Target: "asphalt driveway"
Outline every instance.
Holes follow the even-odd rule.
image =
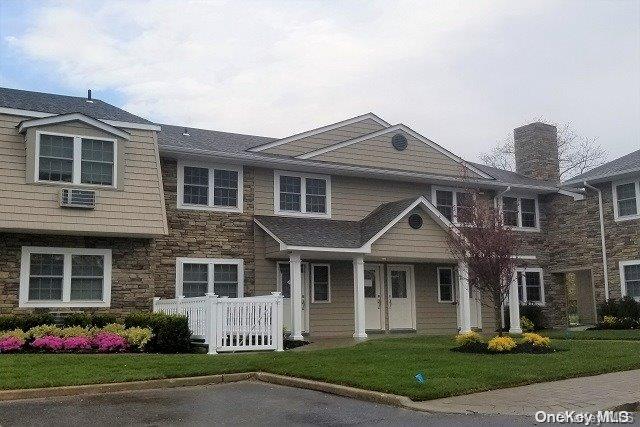
[[[81,425],[85,426],[142,425],[210,425],[214,424],[285,425],[348,425],[352,424],[373,425],[448,425],[459,426],[532,424],[534,419],[505,416],[470,416],[422,413],[335,396],[319,392],[255,382],[241,382],[217,385],[129,392],[85,396],[0,402],[0,426],[28,425],[45,426]]]

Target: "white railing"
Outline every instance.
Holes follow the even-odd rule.
[[[283,298],[279,292],[275,292],[270,295],[263,296],[236,298],[219,297],[211,294],[202,297],[167,299],[154,298],[153,305],[153,312],[185,315],[188,319],[189,327],[192,332],[193,337],[203,339],[205,343],[209,345],[209,354],[228,351],[274,350],[283,351]]]

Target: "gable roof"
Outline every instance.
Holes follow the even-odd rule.
[[[196,150],[218,150],[233,153],[239,153],[244,152],[250,148],[264,144],[268,142],[278,140],[274,138],[217,131],[164,124],[161,124],[161,131],[158,135],[158,143],[160,147],[173,148],[182,148]],[[184,135],[185,129],[189,135]]]
[[[22,134],[27,128],[78,121],[112,134],[124,139],[129,140],[131,136],[128,132],[124,131],[99,120],[87,116],[80,113],[72,113],[66,114],[25,120],[18,124],[18,132]]]
[[[592,181],[605,180],[629,173],[640,172],[640,150],[635,151],[597,167],[587,172],[571,178],[564,182],[565,185],[577,184],[581,184],[585,181]]]
[[[0,113],[23,115],[19,111],[9,112],[13,110],[22,110],[23,113],[34,112],[42,113],[41,117],[52,115],[75,113],[80,113],[98,120],[150,125],[154,125],[154,123],[98,99],[94,99],[88,103],[87,98],[29,91],[0,87]]]
[[[359,221],[333,220],[295,217],[263,216],[258,215],[254,217],[254,222],[278,242],[281,250],[333,250],[347,252],[356,252],[367,253],[371,252],[371,245],[417,206],[421,207],[445,230],[453,225],[423,196],[416,198],[410,198],[382,204],[366,217]]]
[[[367,120],[373,120],[386,128],[391,125],[373,113],[367,113],[362,115],[358,116],[325,126],[300,133],[291,136],[267,143],[263,145],[251,148],[250,151],[258,152],[283,145],[287,143],[311,136],[326,132],[345,126]]]

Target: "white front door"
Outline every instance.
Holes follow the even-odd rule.
[[[292,317],[290,291],[290,266],[288,262],[278,263],[277,274],[277,290],[283,294],[283,321],[284,327],[287,331],[291,331]],[[302,277],[302,332],[309,332],[309,313],[308,309],[309,281],[309,263],[301,263]]]
[[[413,267],[408,265],[389,265],[387,273],[387,297],[389,324],[389,329],[415,329],[414,288],[414,280]]]
[[[481,302],[481,296],[480,291],[471,286],[469,288],[470,317],[471,323],[471,328],[482,328]]]
[[[364,272],[365,280],[364,287],[365,285],[365,330],[379,330],[383,329],[384,321],[384,314],[381,307],[383,287],[382,267],[378,264],[365,264]]]

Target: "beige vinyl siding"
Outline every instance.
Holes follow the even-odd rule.
[[[438,303],[438,294],[437,267],[456,267],[446,264],[417,264],[413,267],[415,271],[416,319],[417,332],[428,334],[452,334],[457,332],[457,305],[450,303]],[[454,296],[456,293],[455,284],[454,286]]]
[[[442,260],[453,259],[448,243],[447,232],[426,213],[422,210],[411,212],[420,214],[423,219],[423,226],[419,229],[414,229],[409,226],[407,218],[411,213],[400,220],[376,241],[372,245],[371,255],[374,256],[399,259],[404,258],[411,259],[422,258],[438,260]]]
[[[262,152],[273,154],[292,156],[297,156],[341,142],[381,130],[384,126],[371,119],[367,119],[362,121],[348,125],[335,129],[289,142],[282,145],[265,150]]]
[[[417,197],[423,195],[430,199],[430,186],[426,184],[372,179],[358,177],[340,176],[331,176],[331,203],[332,219],[339,220],[360,220],[369,214],[381,204],[411,197]],[[274,215],[274,198],[273,169],[255,169],[255,215]]]
[[[64,209],[59,207],[59,192],[62,187],[74,187],[72,183],[50,184],[33,182],[35,172],[31,164],[34,154],[34,148],[25,149],[25,137],[17,132],[16,126],[24,117],[0,115],[0,172],[0,229],[16,231],[22,230],[71,234],[139,235],[146,236],[165,234],[167,230],[156,137],[154,131],[128,130],[131,134],[130,142],[118,138],[118,149],[121,153],[118,168],[118,190],[95,187],[96,191],[96,206],[95,210]],[[44,126],[37,129],[63,133],[114,138],[114,136],[77,122],[63,125]],[[27,144],[33,144],[34,129],[30,131],[27,137]],[[31,159],[27,168],[27,152]]]
[[[266,255],[267,246],[271,245],[268,241],[273,239],[268,235],[258,226],[254,224],[255,272],[255,284],[254,295],[266,295],[277,290],[277,282],[276,261],[268,259]]]
[[[465,172],[461,164],[410,135],[403,133],[407,137],[408,145],[404,151],[398,151],[391,145],[391,138],[397,133],[392,132],[366,140],[313,157],[314,160],[370,167],[426,173],[449,176],[460,177],[464,176]],[[479,177],[474,172],[466,171],[466,177]]]
[[[314,336],[351,336],[354,332],[354,306],[353,283],[353,264],[349,261],[342,262],[330,262],[331,291],[331,303],[310,303],[309,322],[310,334]]]

